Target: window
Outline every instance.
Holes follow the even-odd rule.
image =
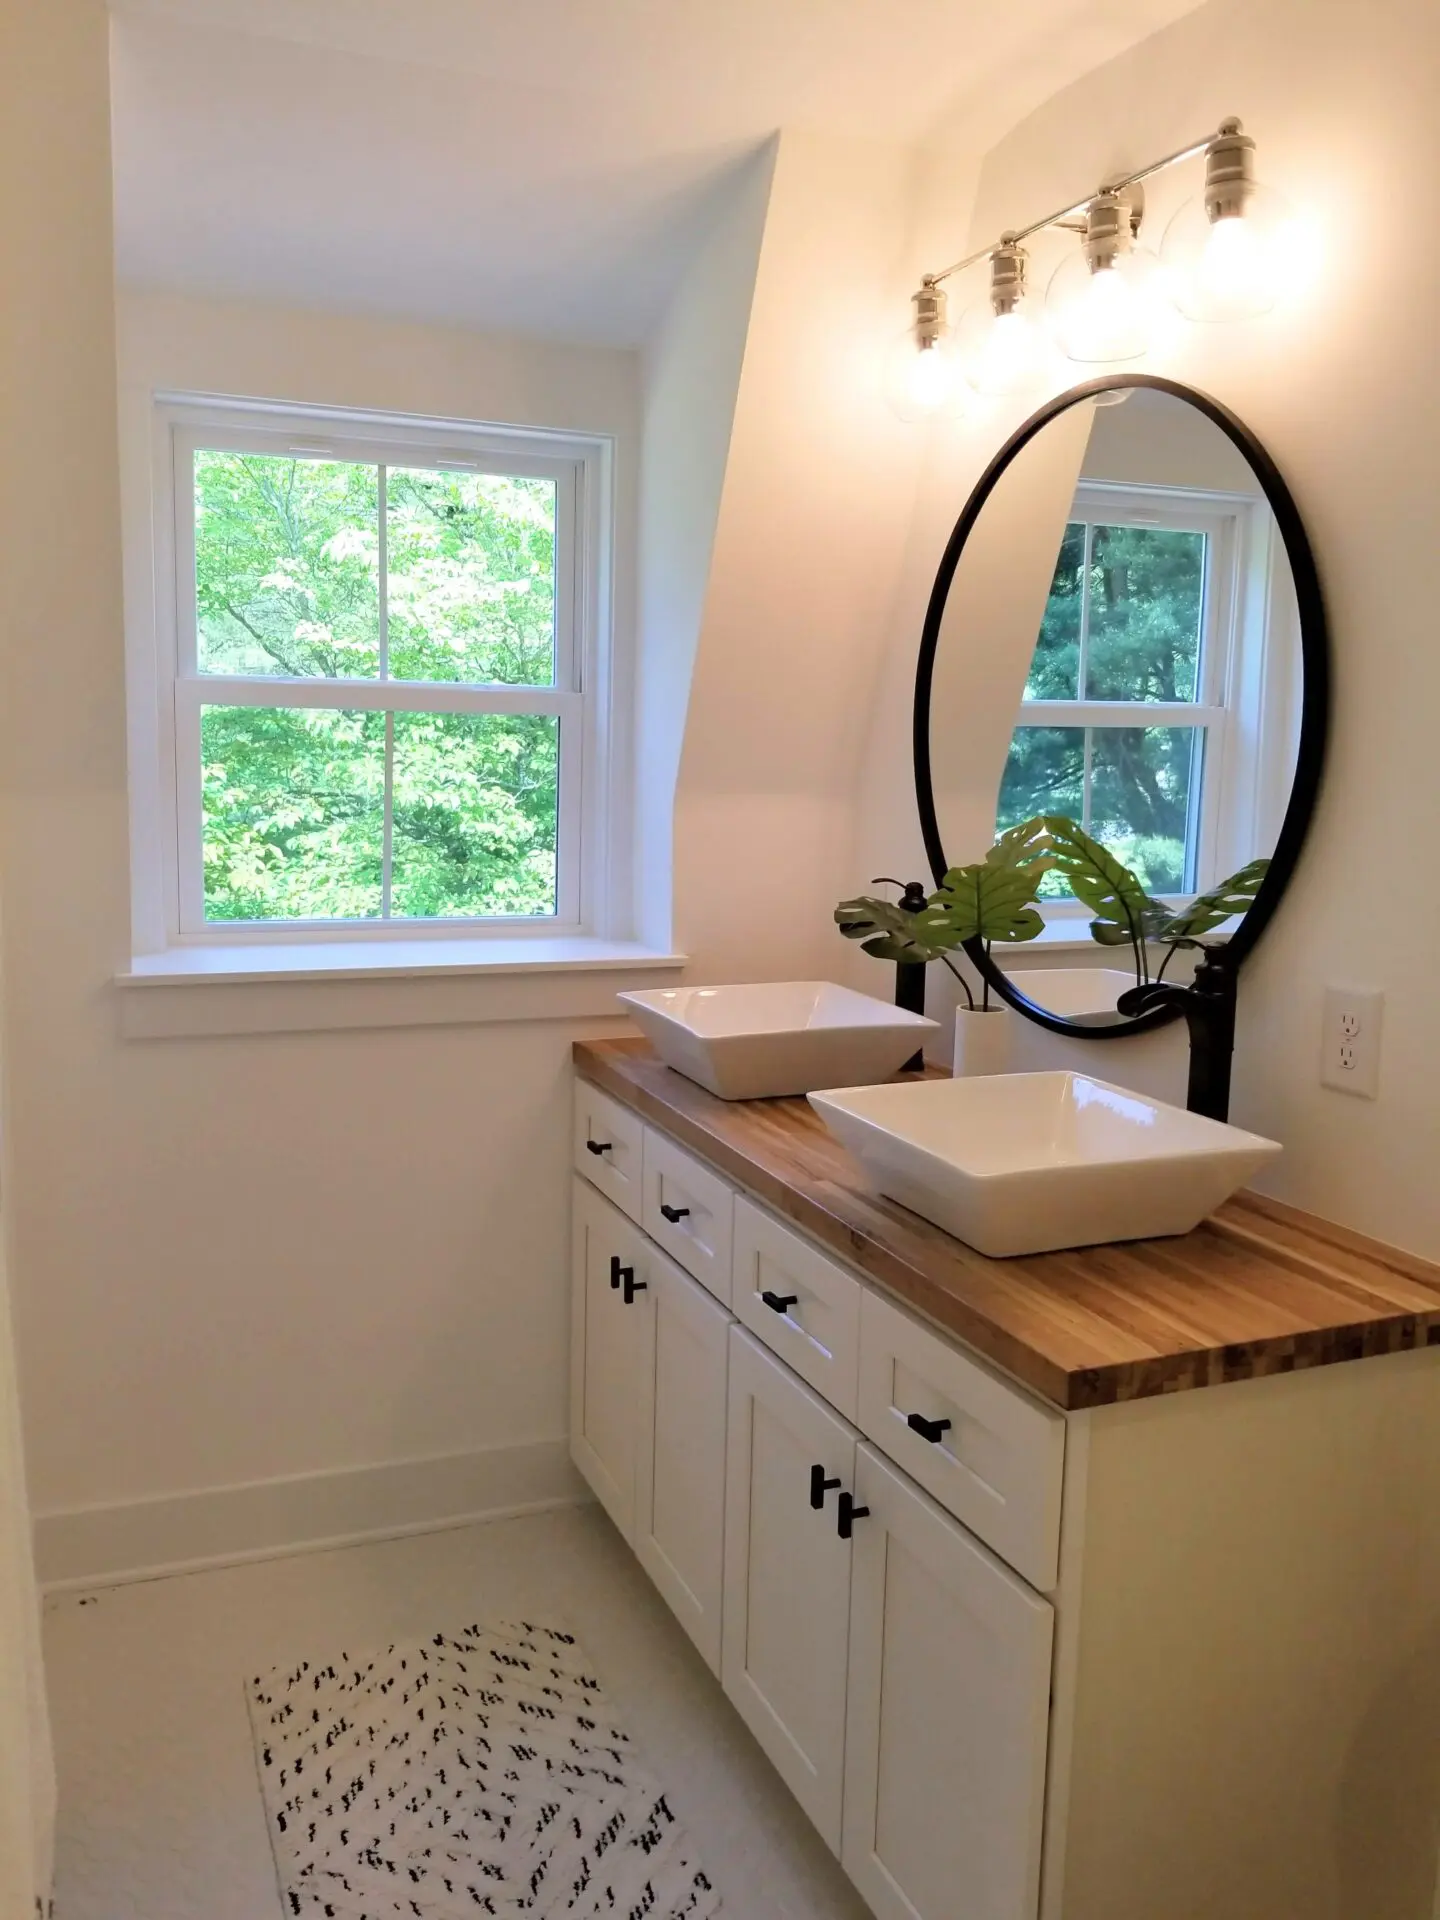
[[[997,823],[1001,829],[1041,813],[1068,813],[1136,872],[1153,896],[1190,894],[1217,879],[1244,823],[1223,818],[1227,762],[1246,727],[1237,727],[1233,691],[1239,687],[1245,592],[1241,575],[1254,544],[1254,503],[1118,487],[1082,486],[1064,533],[1001,786]],[[1064,894],[1064,884],[1053,874],[1042,891]],[[1241,789],[1232,766],[1227,788],[1233,796]]]
[[[604,447],[550,436],[182,405],[165,413],[174,495],[175,628],[162,638],[161,717],[174,758],[170,935],[182,941],[462,932],[579,932],[591,926],[604,837],[602,560]]]

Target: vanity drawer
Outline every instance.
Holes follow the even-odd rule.
[[[867,1289],[861,1301],[857,1424],[887,1454],[990,1547],[1042,1592],[1053,1591],[1057,1581],[1065,1423],[1062,1415],[1042,1407]]]
[[[639,1117],[581,1078],[575,1084],[573,1140],[573,1162],[576,1170],[638,1224],[641,1218],[641,1189],[644,1127]]]
[[[717,1175],[661,1134],[645,1129],[641,1223],[647,1233],[725,1305],[730,1305],[733,1212],[734,1196],[729,1186]]]
[[[838,1410],[853,1421],[856,1411],[861,1289],[859,1282],[810,1244],[741,1196],[735,1200],[732,1306],[740,1321]]]

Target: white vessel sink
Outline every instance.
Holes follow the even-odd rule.
[[[828,981],[805,981],[623,992],[617,996],[666,1063],[722,1098],[736,1100],[796,1095],[843,1081],[876,1082],[896,1073],[938,1027],[938,1023]]]
[[[1282,1149],[1277,1143],[1075,1072],[1041,1072],[811,1092],[810,1100],[829,1128],[857,1158],[879,1190],[984,1253],[999,1257],[1188,1232]]]

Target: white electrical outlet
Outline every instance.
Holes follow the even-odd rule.
[[[1379,991],[1332,987],[1325,991],[1320,1079],[1324,1085],[1372,1100],[1378,1096],[1383,997]]]

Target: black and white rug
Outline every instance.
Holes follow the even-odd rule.
[[[472,1920],[476,1915],[527,1916],[533,1920],[701,1920],[720,1911],[720,1899],[664,1795],[619,1724],[574,1636],[553,1626],[495,1621],[354,1657],[347,1655],[258,1675],[246,1687],[258,1764],[285,1914],[341,1920]]]

